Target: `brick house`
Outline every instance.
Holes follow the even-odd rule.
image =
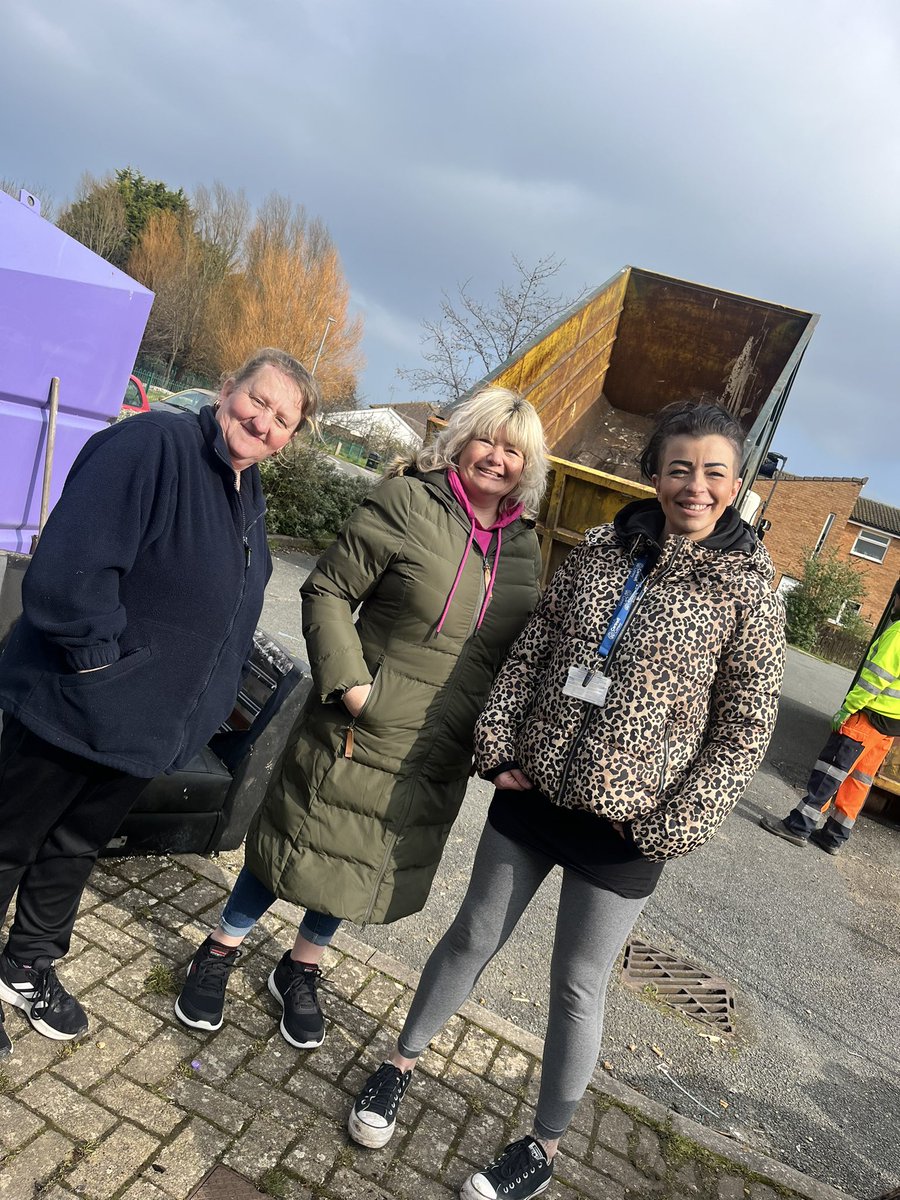
[[[804,550],[834,549],[840,559],[854,565],[864,575],[867,594],[859,608],[860,616],[872,625],[878,620],[900,575],[900,509],[862,496],[867,478],[800,476],[783,473],[775,485],[771,480],[757,479],[753,489],[765,501],[772,496],[764,516],[772,523],[764,541],[776,567],[775,586],[781,592],[788,591],[802,575]]]

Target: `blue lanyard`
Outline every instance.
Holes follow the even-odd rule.
[[[604,660],[608,658],[622,631],[626,621],[640,594],[649,569],[649,558],[643,557],[635,560],[608,626],[598,649],[599,656]]]

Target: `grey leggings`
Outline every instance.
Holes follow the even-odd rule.
[[[550,1000],[540,1089],[534,1125],[536,1135],[546,1139],[558,1139],[565,1131],[589,1083],[599,1055],[606,988],[614,962],[647,899],[627,899],[588,882],[572,870],[564,869],[550,972]],[[470,885],[456,918],[429,958],[397,1044],[402,1055],[416,1058],[468,996],[489,961],[505,943],[539,887],[554,865],[553,860],[498,833],[487,823],[474,862]]]

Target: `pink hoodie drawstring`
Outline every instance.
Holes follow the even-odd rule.
[[[471,546],[476,534],[476,519],[470,503],[457,473],[452,470],[448,470],[448,481],[451,489],[470,521],[470,528],[467,542],[454,581],[447,598],[443,611],[435,629],[435,633],[440,632],[448,613],[454,596],[460,581]],[[522,514],[523,506],[518,503],[497,520],[488,532],[496,532],[497,544],[487,588],[476,626],[476,631],[481,627],[491,600],[498,569],[502,542],[501,529],[515,520]]]
[[[442,613],[436,628],[435,632],[439,633],[447,616],[449,609],[463,572],[467,557],[475,535],[475,524],[474,517],[472,517],[468,539],[452,586],[449,593]]]

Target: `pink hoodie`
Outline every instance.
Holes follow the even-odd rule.
[[[470,521],[470,533],[457,572],[442,614],[436,628],[436,632],[440,632],[458,586],[473,539],[477,542],[484,555],[488,552],[495,529],[497,534],[497,548],[487,589],[475,630],[480,628],[490,602],[500,558],[502,538],[502,529],[520,517],[523,511],[523,505],[519,503],[500,515],[488,529],[484,529],[477,520],[466,492],[456,471],[451,469],[447,473],[450,487]]]

